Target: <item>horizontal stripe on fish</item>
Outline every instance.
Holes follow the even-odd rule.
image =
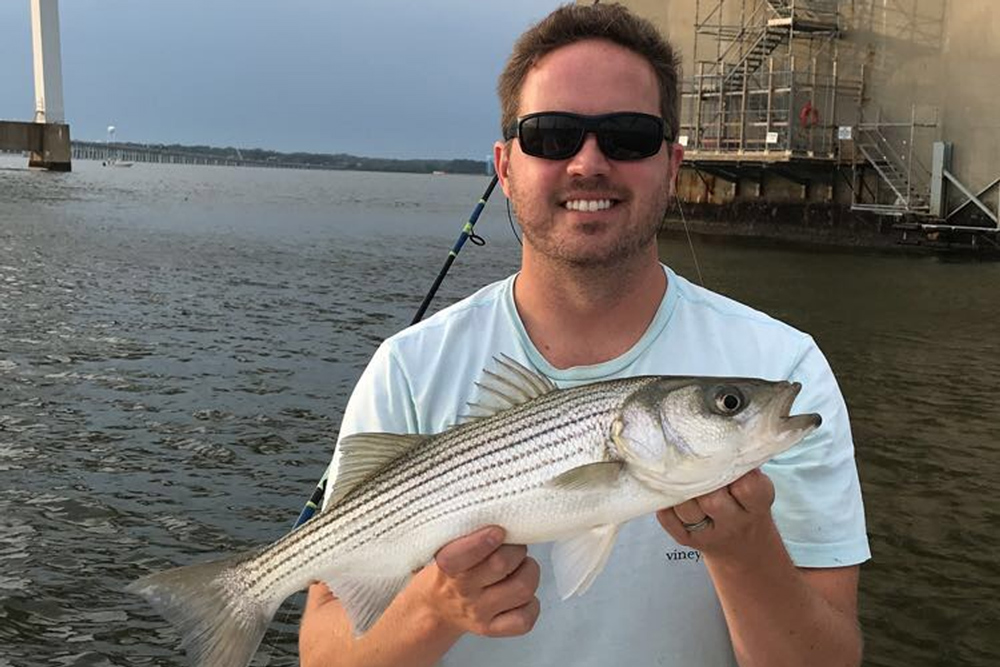
[[[487,428],[486,420],[468,425],[468,438],[459,438],[457,431],[448,439],[442,438],[435,447],[423,448],[405,455],[391,467],[372,479],[372,483],[362,495],[351,494],[335,509],[323,513],[315,520],[318,524],[331,523],[329,529],[339,528],[341,523],[349,523],[376,510],[383,509],[429,479],[421,476],[443,465],[447,466],[436,477],[443,477],[458,470],[468,462],[521,446],[529,440],[544,438],[569,424],[590,424],[591,419],[607,414],[606,406],[589,406],[585,413],[575,417],[567,415],[565,404],[580,400],[576,396],[568,396],[550,406],[548,410],[534,414],[528,413],[495,431]],[[440,490],[436,488],[425,488],[425,496]],[[455,439],[461,444],[453,449],[447,447]],[[289,544],[296,544],[297,533],[292,533]],[[545,442],[546,447],[552,446],[553,442]]]
[[[606,411],[589,408],[580,420],[574,420],[560,409],[539,415],[541,419],[521,421],[522,429],[510,435],[518,435],[517,439],[509,442],[491,438],[486,430],[477,447],[463,447],[464,457],[457,460],[447,448],[447,442],[441,442],[434,452],[438,458],[427,459],[431,465],[423,470],[425,474],[446,461],[450,463],[433,476],[418,477],[408,466],[405,459],[392,469],[383,472],[384,479],[373,479],[373,492],[347,501],[329,512],[337,513],[343,510],[344,514],[304,543],[292,533],[285,548],[277,550],[272,557],[278,560],[287,558],[290,550],[305,561],[318,556],[323,550],[331,533],[338,533],[338,542],[346,554],[403,526],[412,520],[471,492],[478,492],[522,477],[545,466],[544,479],[506,494],[493,494],[486,497],[494,500],[537,486],[565,471],[568,466],[556,465],[578,457],[580,464],[601,460],[590,455],[584,447],[572,447],[562,456],[546,461],[538,458],[544,452],[552,453],[564,448],[565,443],[577,442],[589,432],[604,434],[608,429],[595,430],[608,419],[598,420]],[[484,471],[505,468],[505,474],[489,481],[470,484],[466,480],[482,480]],[[368,520],[342,535],[338,531],[356,519],[354,512],[360,513]],[[520,452],[485,466],[481,462],[507,451]],[[392,474],[397,467],[406,471],[403,478],[411,483],[405,489]],[[524,443],[535,440],[539,443],[528,449],[523,448]],[[266,589],[273,589],[277,584],[260,582]],[[518,462],[524,464],[511,470],[505,467]],[[561,430],[562,438],[548,438]],[[546,425],[544,430],[537,429],[538,423]],[[364,500],[375,500],[367,505]]]

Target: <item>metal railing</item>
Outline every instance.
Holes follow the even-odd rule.
[[[826,24],[839,27],[839,12],[837,0],[767,0],[767,3],[777,15],[783,18],[801,18],[819,24]]]
[[[878,176],[873,183],[864,180],[864,174],[856,174],[855,198],[852,208],[890,214],[927,214],[930,209],[932,172],[918,156],[922,153],[929,153],[934,139],[932,130],[938,126],[936,117],[932,122],[918,120],[916,107],[912,107],[910,122],[884,121],[881,109],[876,109],[875,121],[860,121],[854,129],[853,146],[864,159],[864,163]]]

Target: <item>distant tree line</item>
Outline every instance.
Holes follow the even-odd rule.
[[[308,165],[325,169],[421,173],[445,172],[449,173],[482,174],[486,173],[486,162],[466,159],[398,159],[365,157],[341,153],[333,154],[298,152],[289,153],[255,148],[219,147],[200,145],[121,143],[115,144],[121,148],[150,148],[177,153],[186,153],[232,160]]]

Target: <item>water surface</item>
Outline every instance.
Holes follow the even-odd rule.
[[[175,633],[141,601],[122,592],[123,585],[146,572],[273,540],[288,528],[327,463],[346,397],[378,341],[407,324],[485,185],[487,178],[139,165],[126,170],[77,161],[74,173],[58,175],[21,169],[23,159],[0,155],[0,666],[183,665]],[[757,306],[813,334],[832,362],[851,410],[875,559],[863,569],[861,604],[870,666],[995,665],[1000,587],[1000,464],[997,456],[1000,374],[999,265],[696,242],[695,250],[706,286]],[[515,269],[518,255],[498,190],[479,225],[487,247],[466,246],[435,303],[438,308]],[[254,664],[295,665],[295,602],[274,623]],[[697,278],[686,240],[669,238],[660,243],[664,260],[689,277]]]

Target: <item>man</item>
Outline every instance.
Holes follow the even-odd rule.
[[[656,232],[672,193],[683,150],[672,142],[678,132],[676,66],[672,51],[649,23],[614,5],[561,7],[520,38],[499,82],[505,140],[494,147],[498,173],[522,228],[524,242],[521,271],[389,339],[377,351],[349,402],[340,436],[359,431],[436,432],[450,425],[471,397],[472,385],[493,357],[503,352],[564,386],[636,374],[755,376],[803,382],[795,412],[820,412],[824,426],[800,445],[721,490],[626,524],[605,571],[584,596],[557,601],[546,548],[503,544],[503,527],[487,527],[443,547],[364,636],[355,639],[340,604],[322,583],[311,588],[300,636],[302,665],[474,665],[725,665],[808,666],[860,664],[861,644],[856,608],[858,567],[869,555],[846,409],[828,365],[810,337],[753,310],[688,283],[658,262]]]

